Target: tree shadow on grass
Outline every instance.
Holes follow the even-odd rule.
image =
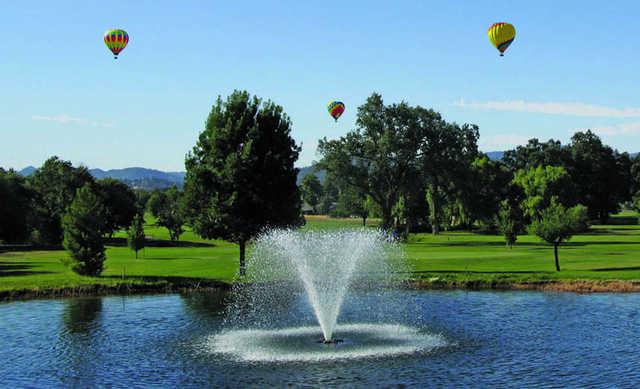
[[[172,242],[169,240],[160,240],[148,239],[144,241],[146,247],[173,247],[190,248],[194,248],[215,247],[215,244],[211,243],[200,242],[184,241]],[[119,247],[127,247],[127,240],[124,238],[106,238],[105,241],[105,245]]]
[[[548,271],[543,270],[533,271],[483,271],[461,270],[425,270],[421,271],[409,271],[406,273],[413,274],[447,274],[445,273],[454,274],[498,274],[502,275],[519,274],[551,274],[556,272],[550,270]]]
[[[435,243],[427,242],[411,243],[411,245],[419,245],[429,247],[499,247],[506,248],[504,242],[472,242],[474,241],[467,242],[456,241],[452,242],[441,242]],[[632,244],[632,242],[618,241],[604,241],[582,242],[576,242],[571,241],[567,242],[564,242],[559,246],[568,248],[573,247],[583,247],[589,245],[627,245]],[[539,249],[552,248],[552,246],[545,242],[527,242],[525,243],[516,243],[513,248],[515,250],[518,248]]]
[[[44,274],[50,274],[53,272],[47,271],[39,271],[27,270],[35,267],[30,264],[19,263],[7,262],[0,262],[0,277],[23,276],[35,275]]]
[[[640,270],[640,266],[632,266],[628,267],[618,267],[600,268],[591,269],[589,270],[597,272],[612,271],[627,271]]]

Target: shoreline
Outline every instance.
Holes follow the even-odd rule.
[[[32,289],[25,289],[5,291],[0,291],[0,303],[15,301],[23,301],[41,299],[76,298],[83,297],[112,296],[129,296],[153,294],[189,293],[199,291],[227,290],[231,288],[231,284],[222,281],[203,279],[201,280],[195,279],[193,280],[178,282],[125,282],[112,285],[93,284],[71,287]]]
[[[153,294],[189,293],[207,291],[229,290],[233,285],[226,282],[207,279],[194,279],[189,281],[175,282],[126,282],[113,285],[91,284],[82,286],[38,289],[26,289],[6,291],[0,291],[0,302],[23,301],[39,299],[47,299],[110,296],[129,296]],[[491,291],[528,291],[551,292],[563,292],[583,294],[602,293],[640,293],[640,280],[565,280],[502,282],[477,280],[451,281],[439,279],[429,280],[412,280],[400,283],[400,287],[416,290],[444,290]]]
[[[420,290],[476,290],[519,291],[562,292],[576,293],[580,294],[603,293],[640,293],[640,280],[557,280],[535,281],[507,282],[475,280],[459,281],[449,281],[441,279],[434,280],[412,280],[407,283],[409,288]]]

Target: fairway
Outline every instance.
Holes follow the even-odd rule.
[[[520,236],[513,249],[506,248],[502,236],[465,232],[444,232],[436,237],[430,234],[413,234],[403,246],[408,265],[407,279],[453,281],[516,282],[550,280],[640,280],[640,228],[636,223],[636,214],[625,213],[614,217],[611,225],[592,226],[589,232],[578,235],[560,248],[561,273],[554,271],[552,248],[535,237],[527,235]],[[0,252],[0,292],[27,290],[37,291],[98,285],[114,286],[125,283],[149,284],[204,280],[231,282],[237,270],[238,246],[229,242],[202,240],[187,228],[178,246],[171,245],[166,229],[155,226],[155,220],[147,214],[145,230],[149,246],[141,251],[138,260],[126,246],[123,233],[118,233],[108,246],[106,270],[101,277],[82,277],[67,269],[60,261],[68,255],[64,250]],[[339,219],[317,216],[308,217],[304,230],[320,229],[361,228],[362,219]],[[368,220],[368,228],[375,228],[379,220]]]

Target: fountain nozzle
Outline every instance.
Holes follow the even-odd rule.
[[[317,343],[328,344],[336,344],[341,343],[344,341],[341,339],[321,339],[317,341]]]

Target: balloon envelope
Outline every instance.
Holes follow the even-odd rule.
[[[112,29],[105,32],[104,37],[104,41],[106,45],[109,49],[114,54],[114,58],[118,59],[117,58],[119,53],[128,45],[129,37],[126,31],[119,29]]]
[[[503,22],[498,22],[500,23],[495,23],[489,28],[487,33],[490,41],[496,48],[501,54],[502,57],[504,53],[513,41],[515,38],[516,32],[515,27],[511,24]]]
[[[333,101],[329,103],[328,107],[328,111],[331,116],[337,121],[339,117],[344,113],[345,107],[344,103],[343,103],[339,101]]]

